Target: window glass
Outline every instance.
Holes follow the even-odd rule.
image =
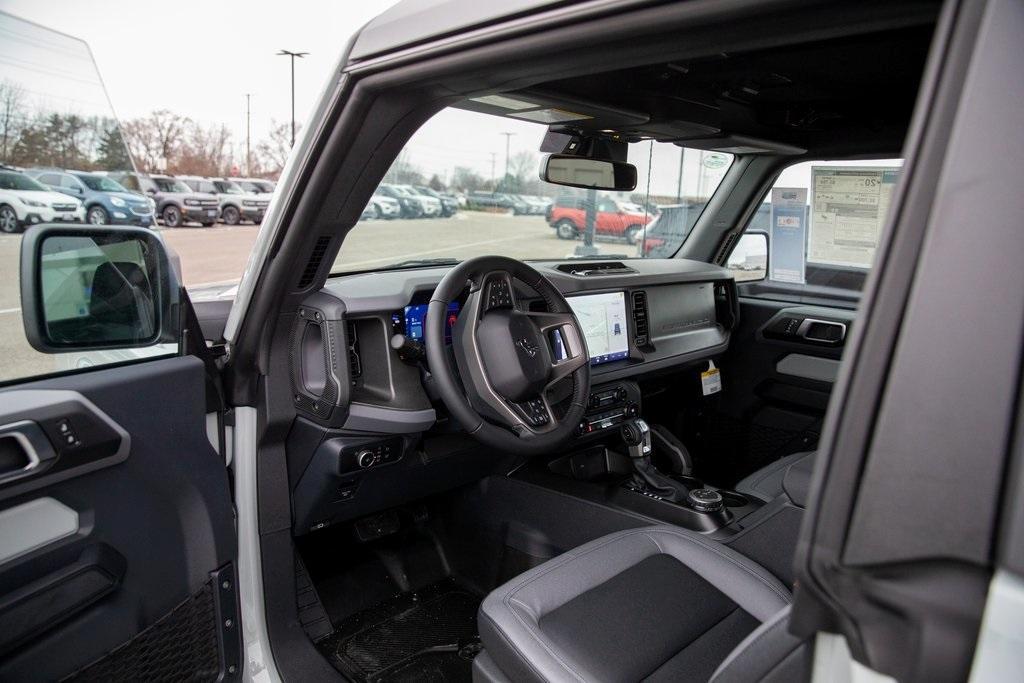
[[[124,192],[125,188],[118,183],[104,176],[90,175],[80,175],[76,177],[90,189],[94,191],[111,192]]]
[[[469,111],[473,102],[444,110],[425,124],[409,141],[367,205],[361,221],[347,235],[332,271],[338,273],[441,262],[453,262],[483,254],[499,254],[522,259],[611,258],[619,259],[669,257],[677,251],[732,162],[731,155],[684,148],[673,144],[644,141],[628,144],[627,160],[638,168],[638,185],[631,192],[606,192],[558,186],[539,180],[540,144],[549,127],[526,120],[529,112],[515,111],[516,116]],[[417,191],[416,186],[429,187],[430,193]]]
[[[770,281],[799,287],[807,285],[860,290],[872,265],[894,191],[901,176],[903,161],[898,159],[847,161],[811,161],[792,165],[782,172],[761,204],[747,228],[747,233],[764,233],[768,239],[767,262],[759,269],[750,267],[762,258],[759,252],[764,249],[758,242],[740,240],[730,257],[728,267],[734,271],[738,280],[766,278]],[[749,247],[758,253],[745,253]]]
[[[125,188],[129,190],[136,191],[140,191],[141,189],[140,184],[138,180],[135,176],[130,175],[126,175],[119,179],[120,184]]]

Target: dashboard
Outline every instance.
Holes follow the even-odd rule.
[[[424,322],[431,295],[447,271],[446,267],[372,272],[331,278],[321,290],[311,295],[300,305],[290,337],[290,367],[294,404],[316,452],[295,469],[295,533],[302,533],[386,505],[408,482],[399,476],[402,468],[422,466],[433,457],[447,458],[476,444],[448,423],[444,407],[436,399],[424,353]],[[586,414],[575,433],[582,443],[640,412],[641,395],[636,380],[655,373],[675,372],[724,353],[739,315],[735,283],[729,271],[706,263],[672,259],[646,259],[621,262],[536,262],[530,263],[563,293],[580,323],[590,356],[592,389]],[[546,311],[541,295],[517,280],[515,299],[523,310]],[[448,344],[464,302],[450,303],[445,327]],[[480,457],[454,467],[451,477],[468,477]],[[364,493],[381,477],[388,482],[375,494]],[[338,506],[358,496],[361,504]],[[552,339],[552,351],[558,356],[558,339]],[[428,471],[440,472],[440,463]],[[571,395],[571,381],[564,394]]]

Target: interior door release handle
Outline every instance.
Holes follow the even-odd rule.
[[[846,324],[835,321],[805,318],[800,325],[796,332],[797,336],[814,343],[837,346],[842,344],[845,339],[847,328]]]
[[[52,445],[40,426],[32,420],[22,420],[0,426],[0,484],[6,483],[43,472],[56,460],[57,454]]]

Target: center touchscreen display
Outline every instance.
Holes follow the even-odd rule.
[[[629,350],[624,292],[609,293],[568,297],[568,301],[579,322],[585,338],[592,366],[627,358]]]

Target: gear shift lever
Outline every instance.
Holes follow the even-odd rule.
[[[629,450],[629,455],[632,459],[649,458],[652,449],[651,444],[651,432],[649,427],[645,421],[641,419],[636,419],[623,423],[621,430],[621,435]]]
[[[630,484],[633,489],[642,493],[678,504],[684,504],[699,512],[711,513],[723,510],[723,498],[715,489],[704,488],[689,490],[681,483],[660,473],[651,462],[651,430],[643,419],[635,419],[623,423],[621,430],[622,437],[628,448],[631,463],[634,470]]]
[[[643,419],[634,419],[623,423],[621,430],[622,437],[628,449],[630,460],[634,470],[630,484],[634,490],[682,505],[686,500],[689,492],[684,485],[661,474],[653,465],[650,457],[652,450],[650,428]]]

